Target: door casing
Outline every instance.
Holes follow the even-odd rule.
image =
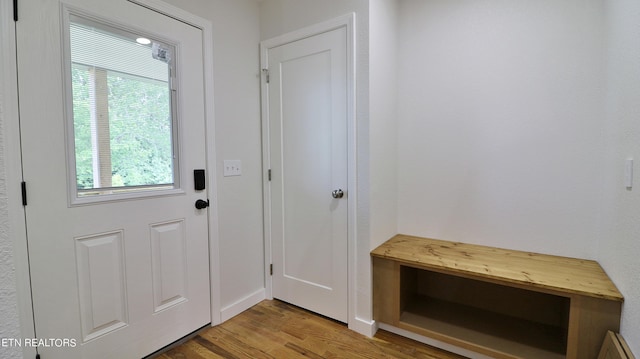
[[[3,80],[0,89],[0,100],[5,109],[0,114],[0,123],[3,127],[4,139],[3,143],[8,203],[7,207],[8,215],[9,234],[13,241],[13,254],[15,269],[20,334],[24,338],[36,338],[32,306],[27,237],[27,224],[21,198],[22,166],[22,153],[20,139],[20,126],[17,91],[17,79],[20,69],[13,55],[0,60],[0,69]],[[159,0],[127,0],[188,24],[201,30],[203,35],[203,48],[206,138],[206,161],[208,169],[207,187],[211,198],[217,198],[217,160],[214,131],[215,127],[213,96],[213,26],[210,21]],[[208,211],[211,303],[211,324],[216,325],[221,323],[219,250],[218,213],[217,203],[213,200]],[[2,31],[0,35],[0,48],[3,53],[16,54],[15,31],[15,24],[9,21],[1,21],[0,26]],[[11,2],[0,2],[0,16],[8,20],[13,12]],[[35,357],[36,352],[34,347],[22,346],[23,357]]]
[[[285,44],[343,27],[346,28],[347,38],[347,157],[349,195],[347,199],[348,203],[348,306],[348,325],[352,330],[358,325],[355,308],[357,295],[356,280],[356,245],[357,231],[356,224],[357,202],[356,159],[356,116],[355,39],[355,13],[351,13],[260,42],[261,69],[268,69],[268,50]],[[265,245],[265,277],[266,295],[267,299],[273,299],[271,270],[272,258],[271,217],[271,200],[269,174],[270,164],[269,110],[268,106],[269,88],[266,80],[267,72],[262,70],[263,76],[261,83],[262,109],[263,183],[263,193]]]

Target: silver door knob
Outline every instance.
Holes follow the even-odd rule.
[[[343,198],[344,194],[343,190],[339,189],[332,191],[332,197],[336,199]]]

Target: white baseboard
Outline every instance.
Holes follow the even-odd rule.
[[[370,338],[374,336],[377,330],[377,323],[371,319],[371,321],[362,319],[356,317],[348,323],[349,329],[366,336]]]
[[[402,329],[389,325],[382,323],[378,323],[379,328],[417,341],[437,348],[445,350],[449,352],[464,356],[473,359],[492,359],[492,357],[487,356],[465,349],[430,338]]]
[[[263,288],[221,309],[221,322],[224,322],[230,319],[246,310],[259,303],[265,299],[265,289]]]

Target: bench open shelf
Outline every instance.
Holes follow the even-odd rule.
[[[374,276],[374,319],[389,325],[497,358],[596,358],[601,343],[607,330],[618,330],[622,297],[598,264],[592,261],[550,256],[399,235],[393,238],[372,252]]]

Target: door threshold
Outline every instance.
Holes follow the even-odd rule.
[[[183,337],[144,357],[141,359],[153,359],[170,350],[185,343],[205,331],[211,327],[211,322]]]

